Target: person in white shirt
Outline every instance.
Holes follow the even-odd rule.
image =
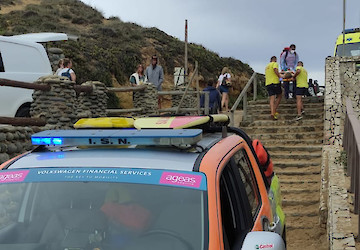
[[[58,75],[61,76],[65,76],[69,78],[72,81],[76,82],[76,77],[75,72],[71,69],[72,67],[72,62],[69,58],[65,58],[63,62],[64,68],[58,72]]]
[[[226,67],[224,67],[221,74],[218,79],[217,88],[219,88],[220,92],[222,96],[221,105],[221,109],[226,111],[227,112],[228,111],[229,95],[229,91],[231,87],[231,75],[230,70]]]

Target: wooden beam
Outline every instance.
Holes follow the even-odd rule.
[[[18,117],[13,118],[9,117],[0,117],[0,124],[7,124],[15,126],[45,126],[46,124],[45,120],[44,120],[40,118],[36,118]]]
[[[130,87],[114,88],[107,88],[107,91],[116,92],[132,92],[141,91],[145,89],[146,89],[146,85],[142,85],[134,87]]]
[[[32,83],[17,81],[6,79],[0,78],[0,85],[3,86],[15,87],[29,89],[47,91],[48,91],[52,88],[48,85],[46,85],[40,84]]]

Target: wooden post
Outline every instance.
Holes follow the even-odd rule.
[[[247,114],[247,93],[246,91],[243,99],[243,115],[242,113],[243,118],[245,118]]]
[[[257,92],[258,78],[257,73],[254,78],[253,85],[253,101],[256,101],[257,97]]]
[[[197,107],[198,111],[197,114],[200,115],[200,95],[199,82],[199,78],[198,69],[196,72],[196,80],[197,96]],[[198,68],[198,61],[195,61],[195,67]]]
[[[204,107],[205,109],[204,114],[207,115],[209,114],[209,100],[210,102],[209,97],[210,92],[206,91],[202,92],[204,93]]]
[[[187,82],[188,78],[188,23],[186,18],[185,23],[185,50],[184,67],[184,74],[185,82]]]

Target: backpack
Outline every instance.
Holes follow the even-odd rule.
[[[70,70],[69,68],[68,70],[62,73],[61,72],[61,76],[63,76],[68,77],[71,81],[71,77]]]
[[[284,47],[283,51],[281,52],[280,57],[280,59],[285,52],[286,54],[286,58],[288,53],[288,52],[290,49],[290,47]]]
[[[272,177],[273,173],[273,164],[269,154],[265,147],[262,144],[259,140],[255,139],[256,140],[253,140],[252,144],[256,154],[259,161],[260,166],[259,166],[264,173],[267,178],[268,178]]]
[[[227,76],[228,73],[225,73],[223,78],[222,81],[221,85],[229,87],[231,86],[231,83],[226,76]]]

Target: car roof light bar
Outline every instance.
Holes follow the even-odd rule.
[[[53,130],[43,131],[32,135],[32,145],[64,146],[111,146],[128,145],[126,146],[135,145],[160,145],[169,146],[173,145],[177,146],[184,145],[194,145],[202,139],[202,129],[179,129],[175,130],[169,129],[155,129],[137,130],[133,129],[121,130],[90,130]]]

